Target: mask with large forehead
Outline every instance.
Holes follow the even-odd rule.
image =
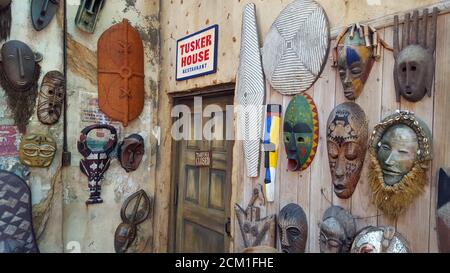
[[[397,101],[400,101],[400,95],[409,101],[416,102],[420,100],[427,94],[431,97],[435,68],[434,52],[436,45],[436,34],[438,10],[436,7],[433,11],[433,16],[430,23],[427,9],[425,9],[421,20],[419,17],[419,12],[415,10],[411,19],[409,13],[405,15],[405,21],[403,27],[403,35],[401,45],[399,38],[399,27],[398,16],[395,16],[394,23],[394,56],[395,60],[394,73],[394,79]]]
[[[369,150],[370,155],[369,178],[369,184],[373,192],[372,196],[374,202],[388,217],[397,218],[407,207],[423,190],[428,181],[426,171],[431,160],[431,152],[432,142],[431,133],[425,123],[418,118],[413,113],[406,111],[400,111],[386,118],[379,124],[375,128],[370,141]]]
[[[344,90],[345,97],[350,100],[354,100],[359,97],[367,80],[373,66],[374,61],[372,48],[367,46],[366,45],[364,37],[360,36],[359,31],[354,32],[352,37],[351,35],[351,31],[348,31],[341,40],[342,44],[338,45],[338,56],[337,64],[340,77]]]
[[[57,123],[61,115],[62,108],[64,100],[65,92],[65,82],[64,75],[58,71],[49,71],[45,76],[42,83],[39,94],[38,101],[37,113],[39,121],[44,124],[51,125]]]
[[[27,166],[32,167],[37,167],[46,168],[50,166],[54,158],[56,153],[57,147],[55,140],[48,136],[36,134],[29,134],[22,137],[19,150],[19,156],[21,163]]]
[[[319,240],[321,253],[346,253],[350,251],[351,244],[353,240],[356,233],[356,224],[354,219],[351,214],[341,207],[337,206],[333,206],[326,210],[323,216],[322,221],[320,225],[320,236]]]
[[[304,253],[306,245],[308,233],[308,225],[306,215],[303,209],[299,205],[291,203],[287,205],[280,211],[278,219],[279,236],[281,245],[282,252],[287,253]]]
[[[359,181],[367,149],[368,133],[368,124],[365,113],[360,106],[352,102],[348,102],[338,105],[332,112],[328,120],[327,131],[327,145],[329,162],[335,194],[340,198],[346,199],[351,197]]]
[[[145,91],[144,84],[144,54],[143,43],[139,33],[136,29],[131,26],[127,19],[122,22],[113,26],[104,32],[99,39],[98,44],[98,82],[99,104],[100,109],[107,115],[114,120],[121,121],[126,128],[129,122],[139,117],[144,107],[144,95]]]
[[[313,160],[317,151],[319,135],[319,122],[317,109],[311,97],[307,94],[303,94],[294,97],[289,104],[286,111],[283,128],[284,136],[284,143],[286,152],[288,159],[288,167],[289,171],[294,171],[303,170],[309,167]]]
[[[396,231],[394,227],[389,226],[375,227],[369,226],[359,232],[355,238],[352,245],[351,249],[351,253],[410,253],[410,248],[406,240],[400,233]]]
[[[38,62],[42,60],[42,56],[36,54],[24,43],[20,41],[15,40],[6,42],[2,47],[1,52],[0,77],[0,82],[7,95],[8,106],[13,113],[16,122],[22,132],[24,132],[29,119],[34,111],[36,101],[38,85],[38,81],[40,74],[40,67]]]
[[[134,134],[124,139],[124,141],[119,144],[118,157],[122,167],[128,172],[135,171],[139,166],[143,157],[144,153],[144,140],[139,134]]]

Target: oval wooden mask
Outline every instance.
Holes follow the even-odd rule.
[[[65,90],[65,82],[64,75],[58,71],[51,71],[46,74],[43,80],[40,90],[38,100],[37,114],[40,122],[47,125],[52,125],[58,122],[61,115],[64,100]]]
[[[57,148],[57,145],[54,139],[50,137],[45,135],[35,134],[29,134],[22,137],[19,150],[19,156],[21,163],[27,166],[31,167],[35,167],[46,168],[50,166],[55,156]]]
[[[139,32],[130,25],[128,20],[124,19],[121,23],[114,25],[103,33],[98,42],[98,80],[99,106],[102,111],[113,120],[121,121],[126,128],[129,122],[139,117],[144,107],[144,95],[145,91],[144,86],[144,53],[143,44]]]
[[[33,26],[35,30],[39,31],[45,28],[52,20],[58,10],[60,0],[32,0],[31,7],[31,14]]]

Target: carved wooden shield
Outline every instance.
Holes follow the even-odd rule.
[[[292,95],[302,93],[311,87],[321,74],[325,65],[329,50],[330,45],[329,22],[323,9],[316,1],[310,0],[297,0],[288,5],[280,14],[273,24],[265,39],[262,55],[265,75],[273,88],[284,95]]]
[[[128,20],[124,19],[122,23],[114,25],[103,33],[98,42],[98,80],[99,106],[102,111],[113,120],[121,121],[126,128],[129,122],[137,118],[142,112],[144,105],[144,53],[143,44],[139,32],[130,25]]]
[[[32,224],[32,214],[31,193],[30,189],[24,180],[12,173],[0,170],[0,253],[39,253]]]

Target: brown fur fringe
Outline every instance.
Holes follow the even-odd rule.
[[[370,161],[369,170],[369,185],[372,191],[372,202],[387,216],[392,219],[398,218],[414,200],[418,196],[423,193],[425,185],[428,183],[426,172],[429,166],[430,160],[419,161],[415,163],[411,171],[406,175],[402,179],[399,183],[393,186],[385,185],[382,170],[376,156],[375,149],[371,147],[369,150],[369,157]]]

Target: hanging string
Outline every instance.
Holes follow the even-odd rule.
[[[373,218],[381,216],[383,216],[383,214],[377,214],[377,215],[361,217],[362,216],[353,216],[353,219],[357,220],[361,220],[366,219]],[[321,194],[326,201],[332,206],[334,206],[334,205],[327,197],[324,192],[324,190],[325,189],[321,188]]]

